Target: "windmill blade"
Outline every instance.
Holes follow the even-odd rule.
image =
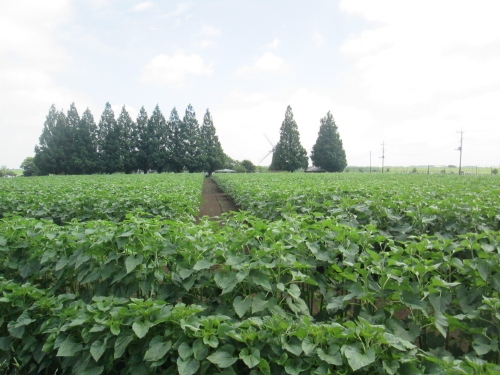
[[[269,143],[273,148],[274,151],[275,146],[269,139],[265,133],[264,135]]]
[[[269,151],[264,158],[261,158],[263,159],[259,161],[259,164],[264,160],[272,153],[273,153],[274,149],[270,151]]]

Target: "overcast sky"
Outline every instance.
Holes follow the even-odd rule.
[[[299,128],[302,144],[309,154],[317,136],[321,117],[331,110],[344,144],[349,165],[369,165],[371,152],[373,165],[379,165],[384,141],[386,165],[458,165],[460,136],[463,129],[463,165],[500,166],[500,5],[499,1],[471,1],[275,0],[136,1],[128,0],[0,0],[0,164],[17,169],[26,156],[32,156],[51,104],[66,112],[73,101],[81,114],[89,106],[97,122],[107,101],[111,102],[116,115],[124,104],[134,119],[142,105],[150,115],[157,103],[167,119],[174,106],[182,117],[188,104],[192,104],[201,123],[204,112],[209,108],[224,151],[236,160],[248,159],[256,164],[269,165],[271,157],[261,161],[271,148],[265,136],[275,143],[279,140],[279,131],[287,105],[291,105]]]

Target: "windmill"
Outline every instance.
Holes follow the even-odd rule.
[[[267,136],[267,135],[264,134],[264,135],[269,143],[272,147],[270,151],[259,161],[259,165],[260,164],[271,154],[275,152],[276,146],[271,142]]]

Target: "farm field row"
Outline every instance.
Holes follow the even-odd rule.
[[[500,181],[496,176],[474,177],[460,176],[336,174],[264,174],[252,176],[241,175],[218,175],[214,177],[221,188],[232,196],[238,206],[254,215],[271,220],[279,219],[294,213],[298,214],[313,215],[318,219],[335,217],[339,222],[353,227],[364,226],[372,226],[399,240],[405,240],[410,236],[426,234],[444,236],[450,238],[458,234],[500,229]]]
[[[214,176],[238,201],[238,192],[249,191],[246,199],[265,199],[261,208],[239,205],[249,210],[222,216],[223,225],[203,219],[198,225],[190,218],[140,217],[130,214],[119,220],[72,220],[59,223],[31,217],[8,216],[0,220],[0,370],[7,373],[178,374],[402,374],[492,374],[500,372],[500,229],[493,211],[499,212],[496,180],[476,180],[469,192],[459,179],[437,176],[432,179],[363,178],[349,175],[256,174]],[[415,212],[445,201],[447,193],[458,198],[456,205],[474,213],[477,223],[467,228],[465,222],[453,230],[436,232],[430,227],[415,227],[405,234],[381,225],[377,215],[397,207],[383,209],[384,184],[397,202],[412,201]],[[351,216],[335,214],[334,205],[341,201],[347,211],[349,192],[354,205],[366,204],[367,197],[377,197],[378,210],[370,208],[370,221],[357,214],[364,210],[350,211]],[[444,224],[433,223],[448,216],[436,214],[434,220],[425,219],[440,229]],[[496,205],[493,209],[481,206],[481,199]],[[202,176],[185,175],[197,180],[199,195]],[[459,192],[471,199],[458,204]],[[252,183],[255,189],[240,187]],[[327,195],[332,203],[326,210]]]
[[[169,219],[190,220],[198,214],[200,202],[200,191],[203,180],[200,174],[150,174],[146,175],[127,175],[59,176],[7,179],[0,180],[0,218],[12,216],[30,217],[54,221],[60,225],[75,219],[79,221],[98,220],[122,221],[127,214],[148,217],[158,216]]]

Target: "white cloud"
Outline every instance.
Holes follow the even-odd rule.
[[[221,33],[220,30],[212,26],[206,25],[202,27],[201,33],[204,35],[212,37],[216,37],[220,36]]]
[[[185,3],[179,3],[175,8],[174,10],[168,13],[167,12],[167,16],[177,17],[186,12],[190,9],[190,5],[189,5]]]
[[[313,35],[313,40],[314,44],[318,47],[320,47],[324,46],[326,42],[325,39],[324,35],[318,32],[315,32]]]
[[[137,4],[131,9],[135,12],[139,12],[144,11],[151,8],[153,5],[154,4],[150,1],[145,1],[147,2],[142,2],[138,4]]]
[[[288,67],[285,61],[280,57],[270,52],[266,52],[252,65],[246,65],[238,69],[237,72],[238,75],[242,75],[253,72],[269,72],[267,73],[281,72],[285,71]]]
[[[211,75],[213,71],[212,65],[206,65],[202,58],[198,54],[186,55],[182,53],[177,53],[176,55],[170,56],[163,54],[157,56],[147,63],[143,70],[141,77],[141,81],[148,83],[173,85],[175,86],[184,85],[187,75]]]
[[[436,95],[462,95],[495,84],[500,84],[500,71],[497,67],[500,63],[500,32],[491,2],[479,2],[475,4],[466,2],[446,1],[435,2],[423,1],[419,3],[395,1],[374,2],[358,0],[359,1],[341,1],[340,8],[352,14],[360,14],[366,19],[375,23],[369,29],[351,36],[342,46],[341,51],[355,60],[357,68],[354,74],[359,76],[368,90],[370,100],[388,105],[410,105],[432,101]],[[469,26],[464,27],[464,19]]]
[[[276,36],[272,42],[267,45],[267,48],[273,49],[277,47],[280,43],[280,41]]]
[[[209,48],[213,48],[217,46],[217,44],[215,41],[207,39],[203,39],[205,40],[201,40],[197,45],[201,48],[205,49]]]

